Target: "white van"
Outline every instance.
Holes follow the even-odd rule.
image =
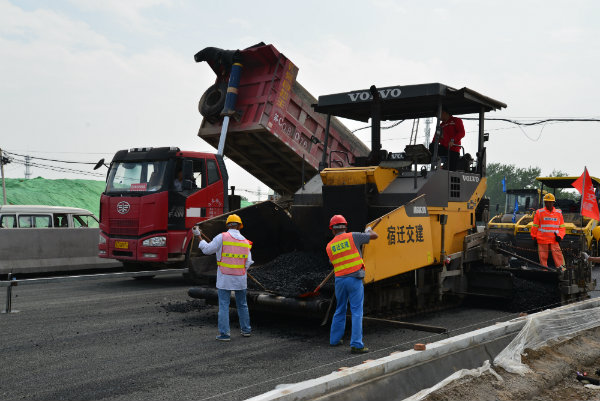
[[[0,208],[0,228],[80,228],[85,227],[94,228],[98,228],[98,219],[88,210],[79,208],[55,206],[35,205],[2,205]]]

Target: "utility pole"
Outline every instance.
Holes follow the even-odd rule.
[[[25,179],[30,179],[31,175],[31,165],[30,167],[31,160],[29,155],[28,155],[26,156],[25,157]]]
[[[4,173],[4,164],[8,163],[8,159],[3,156],[2,150],[0,147],[0,171],[2,180],[3,198],[3,204],[6,205],[7,203],[6,191]]]
[[[430,118],[426,118],[425,123],[425,146],[428,147],[430,143],[430,128],[431,122],[432,122]]]

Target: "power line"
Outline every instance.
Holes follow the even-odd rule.
[[[382,130],[390,129],[397,126],[406,120],[400,120],[395,123],[389,126],[381,127]],[[353,130],[351,133],[354,133],[361,130],[367,129],[372,127],[371,125],[369,126],[367,126]]]
[[[485,118],[486,121],[502,121],[511,123],[516,125],[523,126],[531,126],[543,124],[551,122],[600,122],[600,119],[596,118],[549,118],[535,121],[531,122],[524,122],[516,120],[505,118]],[[478,121],[480,118],[460,118],[466,120],[471,120]]]
[[[31,162],[28,164],[32,167],[64,173],[77,174],[90,176],[97,177],[104,177],[104,175],[99,173],[94,173],[96,172],[82,170],[50,165],[41,163]],[[25,166],[28,163],[24,160],[18,159],[12,159],[12,162]]]
[[[97,163],[95,162],[86,162],[72,161],[53,159],[44,158],[26,155],[19,154],[6,151],[4,152],[10,155],[22,157],[40,160],[56,162],[62,163],[75,164],[95,165]]]

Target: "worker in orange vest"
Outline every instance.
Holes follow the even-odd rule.
[[[347,233],[347,220],[341,215],[335,215],[331,218],[329,227],[333,233],[334,237],[327,245],[326,251],[335,273],[335,291],[337,306],[332,321],[330,333],[330,345],[335,346],[343,344],[343,337],[345,329],[347,306],[349,302],[352,319],[351,340],[351,353],[368,353],[368,348],[364,346],[362,339],[362,327],[364,292],[363,279],[365,275],[364,264],[362,257],[361,246],[367,243],[372,239],[378,238],[378,234],[372,231],[370,227],[364,233],[354,232]]]
[[[227,231],[214,237],[210,244],[202,239],[199,243],[199,248],[205,255],[216,254],[217,263],[218,267],[216,285],[218,292],[219,307],[218,314],[218,327],[219,333],[215,339],[221,341],[230,341],[229,308],[231,291],[234,291],[241,332],[242,337],[249,337],[251,333],[250,319],[246,296],[247,288],[247,277],[246,270],[253,262],[250,250],[252,246],[252,242],[246,239],[240,232],[243,227],[241,218],[235,214],[231,214],[226,221]],[[195,226],[192,230],[197,237],[202,236],[199,227]]]
[[[534,215],[533,226],[531,230],[531,235],[533,239],[537,244],[540,264],[547,267],[548,254],[551,252],[556,267],[564,270],[564,260],[559,243],[564,237],[566,232],[562,212],[560,209],[554,208],[555,198],[553,194],[549,193],[543,197],[545,207],[537,210]]]

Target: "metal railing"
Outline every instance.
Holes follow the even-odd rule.
[[[166,275],[176,273],[188,273],[189,269],[185,268],[178,268],[176,269],[168,269],[133,272],[125,272],[103,273],[83,275],[48,277],[24,279],[18,279],[9,273],[7,280],[0,280],[0,287],[7,287],[6,298],[6,306],[3,312],[7,314],[17,312],[12,310],[12,288],[16,286],[25,285],[47,284],[51,283],[88,280],[111,278],[138,277]]]

